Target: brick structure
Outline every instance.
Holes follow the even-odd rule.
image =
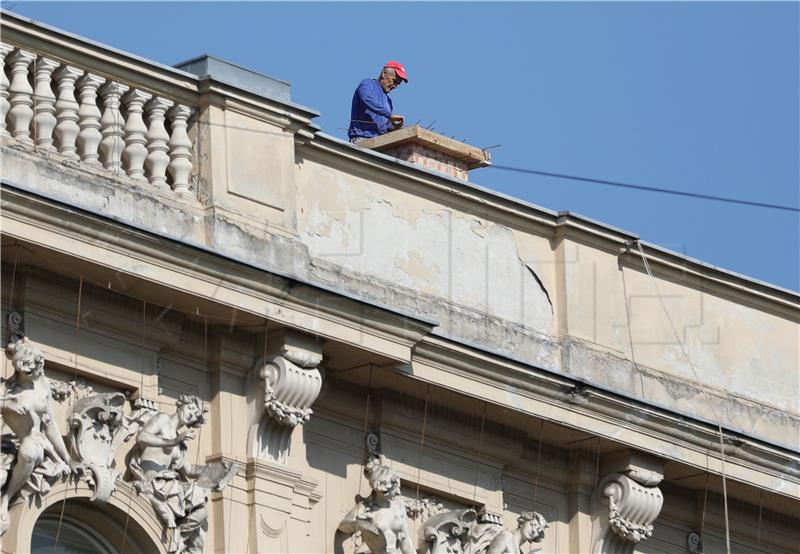
[[[408,162],[422,166],[459,179],[468,180],[468,172],[473,169],[490,165],[491,156],[488,152],[459,141],[449,138],[419,126],[411,126],[360,142],[360,146],[372,149]]]

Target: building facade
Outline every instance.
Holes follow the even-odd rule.
[[[800,538],[800,371],[800,299],[796,293],[722,270],[639,240],[635,235],[570,213],[555,213],[469,184],[466,173],[488,161],[429,135],[390,150],[353,145],[326,134],[312,122],[317,112],[292,102],[288,84],[208,56],[169,68],[3,11],[0,98],[2,203],[3,439],[0,461],[2,552],[54,552],[60,547],[90,552],[440,553],[795,552]]]

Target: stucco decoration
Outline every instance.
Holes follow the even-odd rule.
[[[481,521],[475,510],[465,509],[446,512],[435,516],[426,522],[423,531],[426,550],[424,554],[520,554],[524,552],[537,552],[538,548],[522,550],[529,543],[538,543],[542,541],[548,524],[543,516],[537,512],[530,511],[521,513],[517,519],[517,528],[509,531],[491,518]]]
[[[221,491],[239,470],[235,463],[213,463],[206,466],[193,465],[188,458],[187,441],[195,437],[196,431],[204,422],[206,409],[202,400],[195,396],[181,395],[176,403],[177,409],[173,415],[156,411],[143,425],[137,434],[137,441],[129,460],[129,468],[133,486],[140,495],[147,498],[164,526],[170,553],[202,554],[205,537],[208,527],[206,505],[211,491]]]
[[[115,455],[120,444],[129,436],[125,424],[124,407],[126,400],[123,393],[103,393],[80,398],[76,402],[69,420],[70,429],[68,437],[69,451],[76,462],[75,467],[77,478],[85,480],[87,484],[94,492],[93,501],[106,503],[115,488],[119,474],[115,467]]]
[[[661,478],[650,474],[632,471],[628,473],[615,473],[607,476],[600,483],[595,501],[595,512],[594,519],[596,523],[593,544],[593,554],[631,554],[638,543],[650,537],[653,532],[653,523],[661,511],[663,500],[663,496],[657,485]]]
[[[248,400],[252,406],[252,422],[248,438],[248,450],[251,456],[282,463],[287,460],[292,430],[296,427],[308,421],[313,413],[311,407],[319,395],[322,384],[322,376],[318,367],[322,360],[321,344],[299,332],[281,331],[269,339],[276,350],[274,354],[259,358],[251,372],[262,384],[263,396]]]
[[[2,451],[0,459],[0,535],[4,534],[10,523],[8,511],[10,503],[31,499],[40,506],[43,498],[55,482],[71,474],[68,452],[57,424],[53,416],[50,385],[44,374],[44,355],[39,349],[30,344],[27,338],[21,336],[21,317],[14,312],[9,317],[10,342],[7,349],[14,371],[12,378],[0,381],[0,397],[2,424],[12,431],[2,437]]]
[[[283,348],[281,354],[270,359],[261,370],[261,376],[265,383],[264,406],[267,414],[279,423],[292,427],[307,422],[313,412],[311,406],[319,394],[322,382],[322,378],[317,368],[323,356],[304,351]]]
[[[469,535],[478,519],[475,510],[469,509],[453,510],[438,514],[426,520],[422,531],[424,547],[423,554],[464,554],[464,548],[470,539]]]
[[[703,554],[702,541],[701,535],[696,532],[692,532],[687,534],[686,539],[687,547],[689,554]]]
[[[366,498],[356,497],[357,503],[348,513],[339,525],[335,542],[335,553],[343,552],[342,543],[347,537],[356,536],[360,545],[356,551],[360,553],[383,554],[417,554],[409,529],[405,503],[401,494],[399,475],[389,467],[381,464],[380,458],[376,456],[376,445],[372,434],[367,439],[369,458],[364,467],[364,473],[372,491]]]

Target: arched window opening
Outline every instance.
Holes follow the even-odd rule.
[[[75,499],[57,503],[47,508],[36,521],[31,538],[31,554],[116,554],[123,551],[127,554],[145,554],[157,551],[148,539],[144,531],[133,518],[127,518],[123,512],[108,505],[98,506],[86,499]]]

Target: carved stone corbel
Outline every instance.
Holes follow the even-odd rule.
[[[123,393],[102,393],[81,398],[76,401],[69,423],[70,427],[68,443],[71,455],[77,462],[74,467],[77,479],[83,479],[94,492],[93,501],[105,503],[116,488],[116,484],[119,474],[115,467],[115,455],[118,447],[128,435],[125,426],[124,406],[126,401]]]
[[[248,399],[251,415],[251,425],[248,437],[248,451],[251,456],[285,464],[288,454],[292,430],[310,419],[312,412],[312,406],[321,391],[322,375],[319,368],[322,358],[322,344],[313,337],[291,330],[282,330],[269,335],[268,344],[272,353],[259,359],[250,374],[251,389],[260,391],[257,396],[251,394]]]
[[[631,554],[638,543],[650,537],[653,532],[653,524],[660,512],[663,504],[663,495],[657,486],[663,478],[660,461],[635,452],[629,452],[621,459],[622,463],[616,462],[618,470],[610,473],[600,482],[594,503],[594,519],[593,554]]]

